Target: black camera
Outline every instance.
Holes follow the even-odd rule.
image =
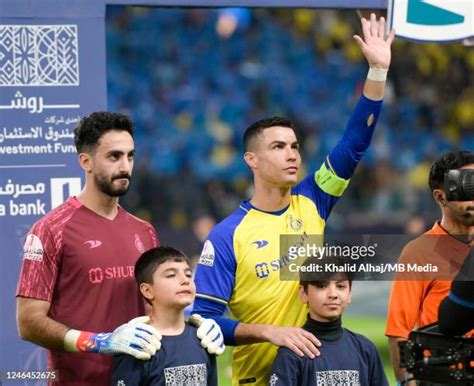
[[[446,385],[461,385],[472,386],[474,382],[474,339],[462,337],[451,337],[440,334],[436,324],[432,324],[417,331],[410,332],[408,341],[399,342],[400,354],[400,367],[405,368],[413,375],[413,379],[421,381],[423,385],[443,386]]]
[[[474,200],[474,170],[470,169],[453,169],[455,170],[450,170],[445,173],[444,186],[444,190],[446,194],[446,199],[449,201],[469,201]]]

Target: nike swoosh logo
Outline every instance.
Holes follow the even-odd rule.
[[[88,245],[90,249],[93,249],[98,247],[103,244],[102,243],[102,242],[98,240],[89,240],[87,241],[86,241],[82,244]]]

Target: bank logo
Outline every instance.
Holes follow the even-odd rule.
[[[90,249],[93,249],[98,247],[102,245],[102,242],[99,240],[90,240],[86,241],[82,244],[89,246]]]
[[[78,195],[81,190],[81,181],[80,177],[75,177],[73,178],[51,178],[50,182],[51,190],[51,208],[53,209],[58,206],[62,204],[68,197]]]
[[[254,244],[257,246],[257,250],[258,249],[262,248],[268,245],[269,244],[267,240],[258,240],[253,242],[250,244]]]
[[[398,36],[420,41],[450,41],[467,39],[474,36],[474,6],[472,1],[456,0],[392,0],[389,9],[389,16],[391,27],[395,28]]]
[[[267,263],[263,262],[255,265],[255,270],[256,276],[260,279],[262,279],[267,277],[270,275],[270,271],[269,266]]]
[[[19,86],[79,86],[79,60],[78,25],[0,25],[0,87]]]

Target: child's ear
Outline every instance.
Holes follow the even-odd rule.
[[[150,284],[146,283],[141,283],[139,289],[141,293],[147,300],[151,301],[155,298],[154,297],[152,293],[152,287]]]
[[[303,286],[301,285],[300,284],[299,291],[299,296],[302,303],[307,304],[308,300],[308,297],[306,292]]]

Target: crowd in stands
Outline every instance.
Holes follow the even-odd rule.
[[[320,165],[327,153],[340,138],[366,76],[367,65],[351,36],[360,29],[356,11],[269,9],[237,10],[234,28],[222,29],[222,10],[165,8],[109,7],[107,17],[108,109],[130,114],[136,122],[137,159],[132,192],[125,196],[124,205],[137,214],[154,222],[166,239],[166,232],[189,232],[194,220],[207,213],[219,221],[235,209],[241,200],[249,197],[250,175],[242,158],[242,133],[251,123],[264,117],[283,114],[295,123],[301,144],[305,171],[312,171]],[[421,216],[428,226],[435,212],[427,184],[429,163],[441,154],[454,149],[474,149],[474,49],[460,44],[421,44],[398,39],[394,45],[389,87],[383,109],[370,150],[357,170],[346,193],[332,215],[328,230],[343,232],[382,229],[388,232],[401,232],[414,216]]]

